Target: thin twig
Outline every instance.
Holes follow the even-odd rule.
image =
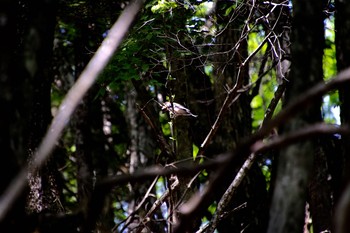
[[[327,93],[327,92],[340,86],[350,81],[350,67],[341,72],[327,83],[319,83],[298,97],[279,113],[276,117],[269,121],[259,130],[249,138],[241,143],[236,149],[235,154],[245,157],[250,156],[248,155],[255,152],[251,150],[251,146],[258,141],[271,132],[273,128],[278,126],[294,116],[295,114],[299,113],[301,109],[304,109],[312,103],[316,99]],[[229,169],[231,169],[231,164],[234,160],[234,154],[230,156],[230,160],[227,164],[223,164],[222,168],[215,174],[207,187],[201,195],[199,199],[196,193],[187,203],[183,204],[180,210],[181,216],[180,220],[176,228],[175,232],[185,232],[190,220],[195,217],[201,209],[205,208],[209,205],[211,196],[214,191],[220,183],[220,181]]]
[[[172,192],[179,189],[179,184],[178,179],[177,181],[169,186],[169,187],[163,194],[160,198],[156,200],[150,209],[143,218],[141,222],[142,223],[142,227],[141,224],[138,229],[137,233],[141,233],[145,226],[146,227],[147,222],[151,221],[151,216],[164,202],[171,194],[171,192]],[[168,218],[172,217],[170,213]]]
[[[137,104],[138,111],[139,110],[143,117],[146,121],[151,127],[156,137],[158,143],[162,152],[165,153],[166,156],[170,158],[174,157],[174,155],[173,151],[165,138],[161,129],[159,129],[149,117],[144,110],[144,108],[140,108]]]
[[[201,164],[194,163],[182,165],[184,166],[172,167],[152,166],[138,170],[133,173],[107,177],[96,184],[96,188],[112,188],[118,185],[122,185],[131,182],[143,182],[148,179],[154,178],[158,176],[168,176],[172,174],[175,174],[183,176],[194,174],[205,169],[215,169],[222,168],[223,165],[227,165],[231,160],[234,154],[221,154],[216,158]],[[249,145],[249,153],[262,153],[272,149],[279,148],[295,142],[301,140],[317,135],[324,134],[333,134],[337,133],[342,134],[346,134],[350,133],[350,129],[349,126],[339,126],[323,124],[315,124],[284,136],[274,137],[274,139],[267,142],[263,142],[259,141],[254,143],[250,142]]]
[[[201,145],[197,154],[197,156],[199,155],[203,155],[206,149],[206,148],[210,143],[212,139],[215,135],[217,131],[228,108],[237,100],[239,95],[240,95],[241,85],[237,85],[241,82],[238,81],[242,78],[238,73],[237,77],[237,81],[235,86],[231,89],[227,90],[227,95],[224,101],[217,117],[207,136]],[[271,33],[270,32],[260,44],[245,61],[241,64],[241,68],[247,65],[248,63],[252,58],[262,47],[266,42],[268,37]]]
[[[214,216],[210,222],[208,228],[206,232],[211,233],[215,230],[220,220],[222,219],[221,216],[224,211],[226,207],[230,202],[235,192],[245,177],[256,159],[257,153],[253,152],[249,156],[244,163],[236,175],[234,179],[221,198],[217,206],[216,212]],[[284,92],[285,88],[285,81],[283,84],[279,86],[274,95],[274,98],[270,102],[265,114],[264,120],[261,126],[265,125],[265,122],[271,119],[272,117],[278,102],[281,98]],[[262,143],[262,140],[258,141]]]
[[[159,178],[159,176],[156,176],[156,177],[148,189],[140,203],[137,206],[132,213],[130,213],[128,217],[119,223],[114,227],[113,226],[112,232],[114,232],[118,227],[118,226],[124,222],[126,222],[133,217],[142,206],[146,200],[150,195],[150,193],[156,184]]]

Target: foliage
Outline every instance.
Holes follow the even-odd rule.
[[[324,50],[323,63],[324,76],[325,80],[329,80],[331,77],[335,76],[337,72],[336,63],[335,37],[334,24],[334,17],[330,17],[330,18],[325,20],[325,27],[326,45]],[[336,124],[340,124],[339,115],[339,98],[337,92],[333,92],[326,96],[323,100],[323,106],[322,108],[325,121],[331,123]]]
[[[153,232],[173,232],[174,223],[185,223],[189,221],[186,227],[194,225],[192,230],[207,225],[221,230],[227,226],[238,231],[254,232],[255,224],[267,228],[266,218],[254,216],[262,205],[268,211],[266,204],[275,189],[277,150],[261,150],[279,136],[279,129],[274,128],[254,138],[254,142],[246,148],[251,139],[239,134],[238,128],[249,129],[249,136],[261,130],[269,120],[284,110],[284,95],[276,96],[277,89],[286,83],[287,89],[289,82],[287,69],[284,80],[279,80],[277,66],[284,59],[289,59],[290,40],[286,48],[281,38],[289,24],[290,6],[279,2],[273,3],[262,1],[205,1],[151,0],[146,2],[134,25],[90,92],[82,102],[81,108],[67,125],[67,129],[59,142],[53,158],[59,169],[58,183],[63,213],[78,216],[76,229],[93,224],[91,231],[140,232],[145,228]],[[55,35],[52,71],[54,76],[51,88],[51,112],[54,116],[65,95],[96,50],[108,33],[108,29],[130,1],[60,1]],[[326,21],[326,43],[323,56],[323,68],[324,80],[328,81],[337,74],[334,18],[332,14]],[[340,103],[337,89],[323,97],[322,120],[327,123],[340,124],[338,115]],[[163,101],[174,101],[185,93],[182,104],[196,113],[199,117],[174,117],[163,108]],[[255,164],[243,170],[243,177],[233,191],[233,198],[222,210],[220,205],[229,184],[215,179],[237,180],[237,173],[243,166],[244,161]],[[203,206],[196,217],[186,219],[180,213],[187,204],[191,197],[202,202]],[[234,148],[229,161],[224,155],[215,157],[227,149],[219,147],[214,139],[234,141],[227,148]],[[178,142],[188,142],[190,152],[184,160]],[[224,77],[228,69],[242,75],[243,81],[234,83],[239,77]],[[256,159],[248,160],[250,150],[256,150]],[[251,119],[251,125],[241,125],[247,117]],[[166,173],[171,169],[178,169],[182,171],[175,174]],[[245,117],[241,108],[247,108],[250,115]],[[205,191],[213,187],[217,188],[206,196]],[[269,109],[274,98],[278,98],[275,106]],[[283,148],[288,142],[282,142],[275,147]],[[225,134],[219,130],[226,127],[230,133]],[[215,225],[215,215],[219,216],[219,226]],[[232,39],[237,35],[236,44],[231,44]],[[233,38],[220,38],[223,34]],[[204,166],[194,173],[197,166]],[[241,50],[247,42],[246,51]],[[234,137],[243,138],[235,142]],[[243,73],[247,68],[247,78]],[[196,192],[205,194],[196,196]],[[263,228],[256,228],[255,233]],[[264,193],[256,193],[263,189]],[[190,214],[197,213],[194,209]]]

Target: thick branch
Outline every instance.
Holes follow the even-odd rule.
[[[126,8],[112,27],[107,36],[74,85],[70,90],[61,104],[57,114],[52,121],[51,125],[37,151],[33,159],[33,167],[40,168],[48,158],[61,134],[72,114],[83,97],[88,90],[94,83],[101,72],[107,64],[117,48],[121,43],[128,31],[130,26],[143,4],[144,0],[135,0]],[[28,169],[26,166],[15,178],[0,199],[0,221],[4,219],[8,211],[26,185]]]
[[[312,88],[305,92],[279,113],[276,117],[269,121],[258,131],[248,139],[238,146],[235,154],[240,156],[247,157],[251,152],[250,147],[257,141],[258,141],[271,132],[274,127],[278,127],[281,123],[286,123],[288,119],[300,112],[300,109],[305,109],[316,99],[327,93],[327,92],[340,86],[350,81],[350,67],[340,73],[330,81],[326,83],[320,83]],[[205,209],[210,203],[210,199],[213,192],[220,184],[221,177],[225,175],[231,168],[231,164],[234,160],[232,155],[229,162],[223,166],[213,178],[210,184],[205,190],[199,199],[198,195],[194,195],[187,203],[183,205],[179,212],[182,214],[181,220],[175,230],[175,232],[184,232],[188,223],[192,217],[198,214],[201,209]]]

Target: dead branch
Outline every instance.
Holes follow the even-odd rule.
[[[144,0],[136,0],[129,4],[109,31],[108,35],[104,40],[101,45],[84,70],[81,74],[77,81],[69,91],[59,108],[57,115],[53,119],[51,124],[36,153],[33,158],[33,162],[32,166],[37,169],[41,167],[49,157],[59,138],[74,111],[85,94],[94,83],[120,44],[127,33],[131,24],[144,3]],[[11,183],[0,199],[0,221],[2,221],[11,207],[27,184],[28,167],[24,167]]]
[[[132,212],[132,213],[129,214],[127,218],[117,224],[112,228],[112,232],[115,232],[121,224],[125,222],[125,226],[122,228],[124,229],[128,226],[130,222],[133,217],[140,209],[147,199],[147,198],[151,196],[150,194],[152,190],[156,184],[159,178],[159,176],[156,176],[156,177],[148,189],[144,196],[140,202]],[[123,232],[123,230],[120,231]]]
[[[202,195],[197,194],[187,203],[180,207],[181,220],[175,232],[179,232],[180,228],[182,233],[186,226],[186,225],[181,226],[191,220],[191,216],[198,211],[198,207],[206,208],[206,206],[201,206],[209,194],[213,192],[213,186],[222,173],[223,171],[222,167],[226,167],[235,155],[236,154],[243,155],[236,152],[238,151],[242,151],[242,145],[235,153],[221,155],[211,161],[200,164],[194,162],[191,164],[186,164],[182,166],[174,167],[168,167],[154,166],[139,170],[131,174],[120,175],[107,178],[96,184],[96,188],[94,193],[109,190],[116,186],[128,183],[141,182],[159,176],[167,176],[172,174],[183,175],[195,174],[198,172],[208,168],[213,169],[221,168],[216,175],[217,178],[212,180],[211,185],[207,187]],[[265,143],[261,141],[251,144],[248,150],[251,156],[246,161],[236,176],[231,188],[233,194],[254,161],[255,157],[259,154],[275,148],[280,148],[295,142],[307,139],[320,134],[333,134],[337,133],[342,134],[350,134],[350,127],[346,126],[339,127],[332,125],[320,124],[310,126],[284,136],[272,138],[274,139]],[[143,220],[142,223],[147,223],[151,214],[162,204],[169,194],[169,190],[164,193],[162,197],[156,201]],[[221,219],[222,214],[218,215],[218,220]]]
[[[227,96],[213,125],[210,131],[205,139],[201,145],[197,154],[197,156],[199,155],[203,155],[205,151],[207,146],[208,146],[215,135],[218,129],[227,110],[232,104],[234,102],[237,100],[240,94],[240,90],[242,87],[241,83],[242,83],[241,77],[239,76],[240,72],[238,72],[237,79],[235,86],[227,91]],[[256,54],[261,50],[263,46],[269,39],[269,38],[277,24],[277,20],[271,30],[265,37],[263,40],[253,52],[245,59],[240,68],[242,68],[247,65]],[[245,34],[245,35],[242,34],[240,39],[237,43],[232,49],[234,48],[238,48],[241,42],[247,35],[251,29],[248,28],[246,33]]]
[[[216,169],[221,167],[231,161],[233,154],[222,154],[211,160],[201,164],[193,163],[175,167],[164,167],[157,165],[138,170],[133,173],[107,177],[96,184],[96,187],[112,188],[118,185],[127,184],[125,183],[143,182],[147,179],[152,179],[158,176],[167,176],[173,174],[184,176],[194,174],[205,169]],[[350,134],[350,126],[342,126],[328,125],[323,123],[319,123],[302,129],[284,136],[275,137],[271,140],[267,142],[260,141],[253,143],[249,143],[249,151],[252,153],[262,153],[272,149],[284,147],[285,146],[298,141],[307,139],[314,136],[324,134],[333,134],[337,133],[342,134]],[[241,144],[237,150],[246,145]]]
[[[282,136],[275,137],[270,141],[266,143],[262,141],[258,141],[251,146],[251,150],[255,153],[263,153],[271,149],[281,148],[293,143],[315,137],[315,136],[323,134],[343,134],[341,135],[349,134],[350,130],[350,126],[344,126],[328,125],[323,123],[319,123],[304,128],[297,131],[293,133]]]
[[[236,190],[241,183],[253,164],[256,158],[257,154],[256,152],[252,152],[249,156],[240,169],[232,182],[228,188],[223,195],[218,204],[216,212],[209,224],[207,232],[212,232],[216,229],[217,225],[222,218],[221,217],[224,210],[231,200]],[[270,102],[265,114],[264,120],[261,126],[265,125],[265,122],[271,119],[276,107],[284,92],[286,86],[284,81],[278,88],[275,93],[273,98]],[[261,140],[257,142],[263,142]]]
[[[200,198],[198,194],[193,196],[187,203],[182,206],[180,210],[181,218],[174,232],[185,232],[188,223],[195,215],[199,213],[201,209],[207,208],[210,202],[211,195],[220,183],[221,177],[227,173],[231,167],[233,161],[234,155],[246,157],[253,152],[251,146],[265,136],[269,134],[274,127],[278,127],[280,124],[285,123],[296,114],[300,112],[300,109],[304,109],[310,105],[314,100],[325,94],[329,91],[338,87],[350,81],[350,67],[340,72],[340,73],[327,83],[320,83],[307,91],[284,109],[274,118],[266,123],[263,127],[248,139],[244,141],[238,146],[236,151],[230,156],[230,159],[227,164],[223,164],[222,168],[217,173],[212,179],[210,184],[204,191]],[[325,132],[318,128],[322,133]],[[334,133],[335,129],[333,129],[332,133]],[[262,151],[262,148],[258,149]]]
[[[137,107],[145,120],[151,127],[153,131],[156,136],[156,139],[160,147],[162,152],[169,158],[174,158],[175,156],[172,149],[171,148],[164,136],[162,130],[157,127],[154,123],[156,121],[152,121],[145,111],[144,108],[140,108],[137,104]]]

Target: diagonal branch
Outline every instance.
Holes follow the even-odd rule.
[[[95,196],[102,190],[106,192],[116,186],[128,183],[143,182],[147,179],[149,179],[160,176],[166,176],[172,174],[185,175],[194,174],[204,169],[219,169],[228,164],[235,154],[234,152],[230,154],[220,155],[217,158],[202,164],[198,164],[194,162],[176,167],[168,167],[154,166],[139,170],[131,174],[125,174],[107,178],[97,183],[93,196]],[[253,161],[256,155],[272,149],[280,148],[293,143],[313,137],[320,134],[329,135],[337,133],[344,135],[345,134],[350,134],[350,126],[341,126],[341,127],[319,123],[282,136],[276,137],[266,143],[259,141],[251,145],[249,149],[250,155],[238,173],[233,183],[231,184],[232,192],[235,191],[245,176]],[[180,209],[185,220],[181,217],[181,224],[189,224],[190,218],[185,217],[194,213],[194,200],[199,202],[203,201],[203,198],[197,198],[201,195],[197,195],[190,203],[186,203],[185,206]],[[151,214],[162,204],[169,194],[169,189],[155,203],[143,219],[142,223],[146,225]],[[190,207],[188,214],[184,216],[184,208]],[[218,221],[225,217],[225,214],[218,214]],[[182,225],[181,231],[176,232],[185,232],[186,225]],[[212,186],[211,184],[204,194],[208,193]],[[211,192],[215,192],[212,189]]]
[[[130,3],[120,16],[115,24],[113,25],[104,41],[81,74],[77,81],[69,91],[59,108],[57,115],[54,118],[33,159],[33,167],[40,168],[45,162],[54,148],[58,139],[61,135],[71,116],[81,100],[90,87],[94,84],[98,76],[102,71],[120,44],[127,33],[132,23],[143,4],[145,0],[136,0]],[[0,199],[0,221],[2,221],[13,204],[19,195],[25,187],[27,183],[27,178],[28,168],[24,167],[21,171],[14,179]]]
[[[240,92],[242,87],[240,83],[241,83],[241,78],[242,78],[239,73],[238,75],[236,85],[232,88],[227,91],[227,97],[226,97],[217,117],[210,131],[205,139],[201,145],[197,155],[203,155],[207,147],[210,143],[212,139],[215,135],[222,121],[227,110],[232,104],[234,102],[237,100],[241,93]],[[261,50],[263,46],[266,42],[271,33],[269,33],[259,45],[245,60],[241,65],[241,68],[247,65],[248,63],[253,57],[257,52]]]
[[[325,94],[329,91],[350,82],[350,67],[340,72],[340,73],[327,83],[320,83],[305,92],[279,113],[276,117],[269,121],[258,131],[239,145],[234,153],[230,156],[230,160],[225,164],[221,168],[213,177],[210,183],[201,195],[196,194],[186,203],[181,207],[180,212],[181,217],[177,226],[174,232],[185,232],[190,220],[194,218],[200,211],[207,208],[209,204],[213,193],[220,184],[220,180],[229,172],[235,156],[240,156],[246,159],[253,151],[251,151],[251,146],[258,141],[271,132],[274,127],[277,127],[300,112],[300,109],[304,109],[313,103],[314,100]]]
[[[209,227],[206,232],[211,233],[215,230],[219,222],[222,218],[223,213],[227,206],[230,202],[236,190],[241,183],[253,164],[257,156],[257,153],[253,152],[249,156],[240,169],[236,175],[235,178],[225,192],[218,203],[216,212],[209,224]],[[276,107],[284,92],[286,86],[284,81],[278,88],[275,93],[273,98],[270,103],[266,111],[264,120],[262,126],[264,125],[266,121],[270,120],[272,117]],[[262,143],[262,140],[257,141]]]
[[[140,108],[137,104],[137,107],[142,115],[146,121],[151,127],[152,128],[155,135],[157,141],[159,145],[162,152],[166,154],[164,155],[169,158],[174,158],[175,156],[173,152],[173,151],[168,143],[165,138],[162,131],[153,123],[156,121],[152,121],[149,116],[151,114],[147,114],[144,109],[145,108]]]
[[[97,194],[102,190],[106,192],[116,186],[128,183],[141,182],[159,176],[167,176],[172,174],[185,175],[194,174],[204,169],[218,169],[218,173],[221,174],[223,170],[222,167],[229,166],[229,163],[236,154],[243,150],[238,147],[236,153],[221,155],[211,161],[198,164],[194,162],[176,167],[168,167],[154,166],[139,170],[131,174],[125,174],[107,178],[97,183],[93,196]],[[288,134],[284,136],[276,137],[265,143],[260,141],[250,144],[249,149],[250,155],[236,176],[235,180],[231,185],[232,192],[235,191],[245,176],[252,163],[257,155],[272,149],[280,148],[290,144],[322,134],[333,134],[338,133],[343,135],[346,134],[350,134],[350,126],[341,126],[341,127],[319,123]],[[186,224],[189,224],[192,218],[190,218],[200,206],[205,201],[204,197],[213,192],[213,182],[206,190],[203,195],[196,195],[180,209],[182,216],[180,224],[177,227],[175,232],[185,232]],[[169,194],[168,189],[161,198],[156,201],[142,222],[147,223],[149,217],[160,205]],[[218,213],[218,221],[223,218],[224,215]],[[213,180],[214,183],[218,181]]]
[[[158,176],[168,176],[172,174],[176,174],[184,176],[195,174],[204,169],[220,169],[230,161],[234,155],[233,153],[229,154],[222,154],[218,156],[210,161],[199,164],[194,162],[175,167],[164,167],[157,165],[138,170],[133,173],[108,177],[96,183],[96,189],[102,188],[111,189],[118,185],[123,185],[128,183],[143,182],[147,179],[152,179]],[[346,134],[350,134],[350,126],[341,126],[341,127],[321,123],[312,125],[286,135],[277,137],[265,143],[260,141],[249,145],[249,152],[258,154],[273,149],[280,148],[298,141],[307,139],[316,135],[325,134],[333,134],[338,133],[343,135]]]

